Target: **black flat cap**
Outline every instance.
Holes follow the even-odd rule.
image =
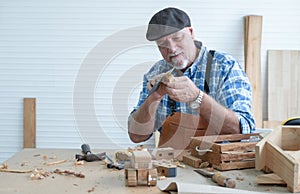
[[[147,34],[146,32],[146,37],[149,41],[153,41],[158,39],[164,36],[177,32],[186,27],[191,27],[191,24],[189,16],[183,11],[179,9],[170,7],[171,8],[166,8],[158,12],[153,16],[149,22],[148,27]]]

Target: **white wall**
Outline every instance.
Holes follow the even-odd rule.
[[[126,148],[133,145],[128,138],[126,130],[126,121],[128,114],[136,103],[143,72],[155,61],[161,57],[153,44],[144,39],[145,26],[154,12],[168,6],[175,6],[183,9],[190,14],[197,38],[210,48],[228,52],[234,55],[243,65],[243,16],[253,14],[263,15],[262,66],[264,115],[266,119],[266,50],[271,49],[300,49],[300,2],[296,0],[275,1],[271,0],[259,0],[247,1],[231,0],[165,1],[157,0],[145,1],[137,0],[133,1],[111,0],[100,1],[94,0],[85,1],[75,0],[54,0],[50,1],[32,0],[25,1],[17,0],[2,0],[0,6],[0,163],[23,148],[23,97],[37,97],[37,148],[80,148],[82,142],[90,143],[93,148],[121,147]],[[152,139],[147,143],[152,145]]]

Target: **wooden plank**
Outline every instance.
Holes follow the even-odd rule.
[[[299,192],[299,182],[298,177],[299,165],[297,161],[295,159],[284,153],[282,149],[271,141],[267,141],[265,145],[266,147],[266,158],[268,158],[268,163],[267,161],[266,166],[279,176],[287,183],[288,187],[289,190],[293,192]]]
[[[255,167],[255,162],[254,160],[252,161],[244,161],[234,162],[222,163],[218,165],[213,165],[212,164],[213,168],[220,170],[225,170],[240,169],[251,168]]]
[[[255,149],[255,166],[257,170],[263,170],[266,166],[266,149],[265,145],[268,140],[269,140],[275,143],[280,146],[281,146],[281,138],[282,130],[281,126],[280,126],[275,129],[269,134],[256,144]]]
[[[230,153],[222,154],[210,152],[208,152],[203,155],[198,157],[201,159],[210,163],[211,164],[218,165],[223,162],[234,162],[251,159],[255,160],[255,152],[243,153],[238,153],[240,154],[234,153]]]
[[[251,84],[252,90],[252,107],[254,116],[256,123],[256,127],[262,128],[262,94],[261,81],[262,83],[261,74],[261,54],[262,20],[262,16],[254,15],[244,16],[244,49],[245,67],[245,71],[248,77]]]
[[[256,181],[257,184],[262,184],[266,185],[264,184],[272,185],[276,184],[277,185],[286,185],[286,181],[285,183],[284,180],[274,173],[269,173],[271,174],[265,174],[257,176]]]
[[[280,121],[284,121],[288,118],[300,115],[300,101],[298,100],[300,97],[299,87],[300,85],[300,79],[298,78],[300,74],[300,66],[299,68],[300,60],[300,51],[292,50],[269,50],[268,53],[268,120]]]
[[[200,142],[200,141],[211,142],[219,142],[226,141],[233,142],[242,140],[246,140],[253,136],[257,136],[260,134],[254,133],[250,134],[239,134],[221,135],[204,136],[198,137],[193,137],[191,138],[192,140]]]
[[[221,144],[217,144],[220,145],[220,150],[219,152],[221,153],[231,151],[241,151],[239,150],[248,151],[254,151],[255,149],[255,145],[256,147],[257,142],[238,142],[240,143],[235,143]]]
[[[24,98],[24,112],[23,119],[24,117],[23,136],[23,147],[26,148],[35,148],[36,146],[36,99],[34,98]]]
[[[245,153],[231,153],[221,154],[221,160],[225,162],[228,161],[239,161],[252,158],[254,159],[255,157],[255,152],[247,152]]]

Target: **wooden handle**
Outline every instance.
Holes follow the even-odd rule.
[[[227,177],[223,175],[219,172],[215,173],[212,177],[212,180],[219,185],[225,187],[231,188],[235,188],[236,184],[235,180]]]

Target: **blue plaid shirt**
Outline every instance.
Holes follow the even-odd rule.
[[[241,127],[242,133],[252,133],[255,129],[255,124],[253,116],[251,112],[252,100],[252,90],[248,78],[238,62],[230,55],[216,51],[213,58],[210,75],[209,88],[209,95],[219,103],[222,105],[235,112],[238,118]],[[182,74],[190,78],[200,90],[204,91],[205,76],[207,57],[209,52],[206,47],[202,46],[198,57],[190,67]],[[154,77],[154,76],[167,71],[173,68],[167,64],[165,60],[160,60],[144,75],[143,82],[143,86],[136,109],[143,104],[148,95],[147,85],[148,81]],[[159,105],[157,111],[156,118],[155,129],[160,129],[164,120],[171,113],[170,104],[168,99],[168,95],[165,95]],[[176,111],[191,114],[199,115],[199,113],[189,107],[188,103],[176,102]]]

